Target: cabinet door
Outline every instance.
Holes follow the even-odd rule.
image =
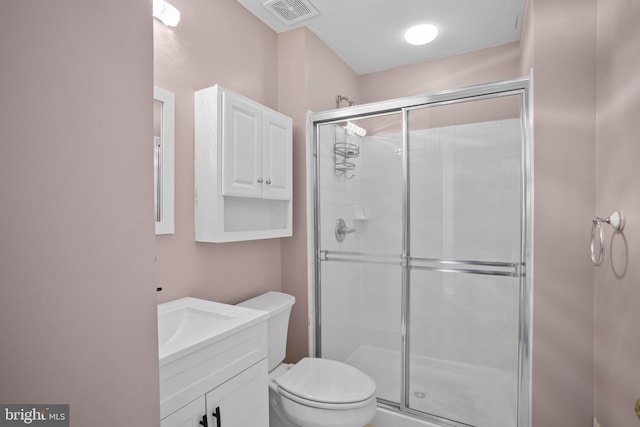
[[[223,162],[222,166],[223,172],[223,195],[250,197],[262,197],[262,146],[261,142],[262,134],[262,113],[260,107],[225,91],[223,95],[223,117],[222,138]]]
[[[265,111],[263,115],[263,175],[264,179],[263,198],[289,200],[292,198],[292,122],[290,118],[270,111]]]
[[[206,395],[207,414],[209,418],[209,427],[269,427],[268,390],[268,368],[266,358],[226,382]]]
[[[205,397],[203,396],[197,399],[161,420],[161,427],[200,427],[205,424],[201,424],[205,415]]]

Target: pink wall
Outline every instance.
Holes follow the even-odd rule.
[[[554,0],[533,0],[529,7],[530,19],[525,45],[531,56],[522,62],[533,66],[534,128],[534,266],[532,376],[532,418],[534,427],[548,426],[579,427],[593,424],[593,366],[594,306],[593,271],[589,257],[589,232],[595,204],[595,38],[596,0],[567,0],[560,4]]]
[[[640,58],[638,51],[640,44],[640,3],[634,0],[599,0],[598,4],[597,83],[597,198],[595,214],[605,216],[618,209],[626,213],[627,225],[623,234],[613,237],[610,229],[605,233],[612,245],[606,244],[604,264],[596,270],[595,304],[596,310],[595,373],[595,413],[602,427],[623,427],[640,425],[633,411],[634,403],[640,396],[640,342],[638,330],[640,323],[640,290],[639,236],[640,200],[638,196],[640,146],[638,139],[640,128]]]
[[[287,358],[292,361],[296,361],[308,354],[308,281],[306,199],[306,110],[319,111],[335,108],[335,96],[340,94],[359,100],[359,80],[357,75],[309,30],[302,28],[278,35],[280,111],[292,117],[294,122],[294,224],[293,237],[282,240],[282,290],[295,296],[296,303],[292,311],[288,341]]]
[[[324,111],[336,108],[335,100],[338,94],[346,96],[360,104],[365,102],[360,87],[361,78],[357,75],[332,51],[312,32],[306,31],[306,41],[307,55],[306,60],[307,74],[307,108],[312,111]]]
[[[194,91],[216,84],[221,85],[273,108],[278,109],[277,73],[278,69],[276,34],[256,18],[235,0],[173,0],[173,4],[182,12],[181,22],[176,28],[170,28],[154,19],[154,84],[176,94],[175,173],[175,234],[156,237],[157,283],[164,288],[158,296],[158,303],[188,295],[222,302],[235,303],[267,291],[281,289],[281,268],[280,239],[271,239],[232,243],[196,243],[194,239],[194,173],[193,169],[194,111]]]
[[[290,324],[288,360],[296,361],[308,354],[306,195],[306,110],[335,108],[335,94],[345,92],[357,97],[358,78],[340,59],[308,30],[300,29],[277,35],[234,0],[223,0],[218,2],[175,0],[175,6],[183,12],[180,26],[171,29],[155,21],[154,28],[154,84],[176,94],[176,108],[175,213],[176,223],[174,235],[156,237],[158,283],[164,290],[158,297],[158,303],[188,295],[224,302],[234,303],[270,290],[281,290],[297,297]],[[193,91],[218,83],[280,111],[294,119],[294,187],[293,238],[218,244],[195,243],[194,239],[193,204]]]
[[[107,427],[131,425],[157,427],[159,423],[156,316],[153,254],[154,250],[154,230],[149,213],[153,210],[152,149],[152,60],[151,3],[145,0],[114,0],[107,3],[70,0],[51,2],[4,0],[0,17],[0,188],[0,378],[0,402],[30,404],[69,403],[72,425]]]
[[[294,118],[295,194],[294,237],[281,240],[281,289],[298,297],[292,320],[289,359],[296,360],[307,353],[305,244],[306,226],[304,182],[304,110],[332,109],[335,94],[346,94],[363,103],[517,77],[534,72],[535,126],[535,268],[533,328],[533,425],[583,426],[591,423],[594,383],[594,304],[598,313],[596,407],[604,425],[628,425],[629,410],[637,381],[621,381],[638,353],[629,329],[613,335],[621,306],[638,295],[628,285],[637,276],[631,266],[622,278],[616,278],[610,265],[597,271],[597,298],[594,302],[594,274],[587,255],[589,219],[594,215],[596,150],[595,133],[596,1],[571,0],[560,3],[549,0],[532,0],[528,2],[522,42],[453,57],[357,77],[308,31],[298,30],[277,36],[278,107]],[[599,178],[598,214],[622,207],[606,197],[626,196],[631,191],[623,184],[619,193],[603,190],[615,184],[633,182],[633,178],[618,172],[620,159],[610,154],[623,150],[625,159],[633,159],[629,137],[635,135],[629,98],[616,96],[620,90],[633,94],[635,58],[625,49],[633,49],[632,12],[638,12],[627,2],[599,1],[599,45],[598,164]],[[191,250],[180,257],[184,265],[167,267],[163,258],[158,269],[170,268],[174,284],[184,277],[185,267],[201,284],[178,284],[181,293],[200,292],[211,298],[242,299],[238,291],[204,290],[208,275],[225,281],[234,274],[223,269],[202,273],[203,266],[192,260],[195,252],[205,257],[203,249]],[[256,286],[253,276],[247,277],[241,292],[255,293],[264,288],[278,288],[278,272],[270,271],[271,262],[256,267],[264,281]],[[260,252],[261,243],[271,249],[269,241],[237,245],[237,255],[230,244],[215,254],[227,260]],[[251,92],[273,102],[273,96],[260,93],[270,80],[261,73]],[[619,115],[630,120],[622,128],[613,125]],[[183,228],[190,229],[192,211],[188,210]],[[634,322],[632,305],[622,315]],[[568,222],[558,221],[558,212],[575,220]],[[236,67],[229,67],[230,78],[235,77]],[[194,245],[186,240],[179,251]],[[252,21],[237,10],[237,18]],[[615,144],[620,150],[604,148]],[[627,203],[630,213],[636,207]]]
[[[70,403],[74,426],[159,425],[155,303],[188,294],[232,303],[269,289],[281,289],[297,296],[289,359],[306,355],[306,215],[304,192],[304,111],[330,109],[338,92],[366,102],[516,77],[535,69],[535,253],[533,379],[533,426],[591,426],[594,386],[593,346],[595,329],[595,411],[603,427],[633,425],[633,401],[640,396],[637,362],[640,357],[637,335],[640,267],[632,262],[635,256],[636,169],[640,85],[637,60],[639,6],[632,0],[599,0],[596,15],[596,0],[530,0],[521,50],[515,44],[357,78],[306,29],[277,36],[234,1],[173,0],[183,12],[183,23],[174,30],[155,23],[153,59],[149,1],[114,0],[106,4],[67,0],[54,4],[6,0],[0,19],[0,86],[0,186],[3,199],[0,211],[0,367],[0,402]],[[295,125],[295,233],[293,238],[226,244],[196,244],[193,240],[193,91],[217,82],[293,116]],[[176,93],[176,235],[153,238],[151,143],[152,127],[152,65],[155,84]],[[588,260],[590,219],[594,214],[605,215],[618,208],[629,217],[625,234],[614,239],[613,253],[595,273]],[[166,289],[157,299],[155,285]]]
[[[297,29],[278,35],[278,63],[280,111],[290,116],[293,120],[293,237],[282,239],[281,243],[282,265],[282,291],[295,296],[296,300],[290,318],[287,345],[287,361],[295,362],[308,354],[308,321],[306,237],[306,108],[307,101],[306,92],[308,85],[306,69],[306,29]]]
[[[368,74],[361,77],[361,83],[362,103],[379,101],[445,90],[467,86],[520,77],[518,63],[520,51],[518,42],[485,49],[441,59],[400,67],[389,70]]]
[[[520,77],[518,63],[520,50],[518,42],[425,62],[395,68],[361,76],[361,91],[364,102],[373,102],[418,95]],[[414,115],[411,126],[417,129],[493,120],[496,118],[515,117],[519,116],[519,105],[513,97],[482,102],[482,104],[472,103],[438,107],[427,114]],[[397,117],[389,116],[370,120],[367,124],[368,134],[395,132],[400,131],[401,124]]]

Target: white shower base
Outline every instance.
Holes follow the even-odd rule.
[[[420,356],[411,355],[411,365],[410,408],[416,410],[479,427],[513,427],[517,424],[516,417],[516,401],[517,377],[515,373],[490,368]],[[368,374],[376,382],[379,398],[398,403],[400,395],[400,352],[367,345],[363,345],[347,358],[346,362]],[[435,427],[438,425],[380,408],[371,425],[377,427]]]

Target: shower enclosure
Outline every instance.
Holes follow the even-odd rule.
[[[530,157],[528,79],[518,79],[432,94],[310,114],[310,229],[314,240],[310,243],[313,348],[316,356],[340,360],[361,369],[376,381],[379,407],[414,417],[425,425],[496,427],[529,427],[530,221]]]

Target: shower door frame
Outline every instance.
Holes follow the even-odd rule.
[[[408,115],[411,110],[514,95],[521,95],[521,195],[521,258],[518,264],[509,265],[500,263],[475,263],[455,262],[469,268],[456,267],[455,272],[485,274],[480,270],[473,270],[473,264],[499,268],[496,275],[508,275],[520,278],[519,291],[517,427],[530,427],[531,381],[531,336],[532,268],[532,222],[533,217],[532,198],[532,109],[529,76],[517,79],[502,81],[409,97],[308,114],[307,123],[308,147],[312,148],[311,157],[312,173],[310,178],[313,192],[309,207],[313,226],[313,241],[310,249],[313,254],[312,271],[310,275],[311,289],[309,307],[313,307],[313,315],[310,315],[312,336],[310,340],[310,353],[319,358],[322,352],[321,335],[322,322],[321,315],[321,284],[320,264],[322,255],[320,245],[319,155],[320,149],[319,126],[364,118],[369,118],[401,113],[402,117],[403,172],[402,219],[402,252],[398,265],[402,267],[401,304],[401,394],[399,403],[378,399],[378,405],[394,411],[412,415],[425,420],[453,426],[467,426],[462,424],[409,408],[409,349],[409,279],[411,267],[409,260],[409,190]],[[447,260],[443,265],[428,268],[433,271],[453,272]],[[515,274],[506,274],[503,267],[514,267]]]

